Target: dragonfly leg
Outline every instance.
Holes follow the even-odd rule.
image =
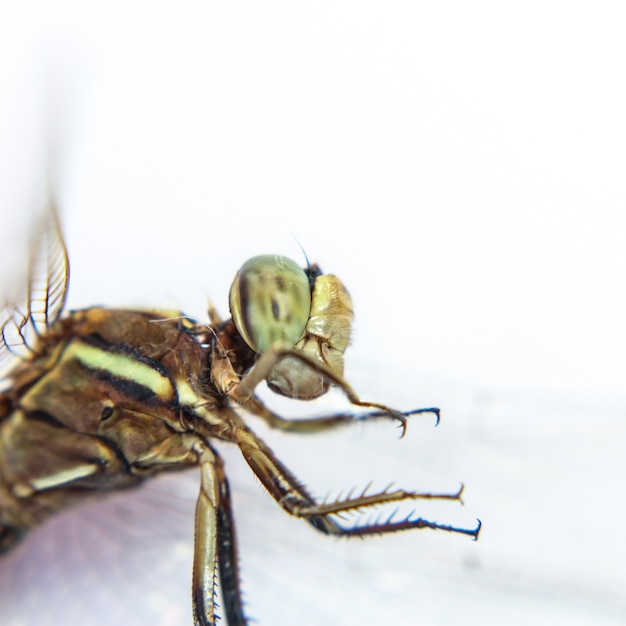
[[[201,474],[201,485],[196,507],[194,553],[192,588],[194,622],[196,626],[213,626],[218,618],[215,614],[216,575],[218,564],[228,626],[246,626],[247,621],[243,613],[237,564],[237,553],[232,516],[229,491],[221,459],[207,444],[199,442],[193,447],[199,458]]]
[[[301,434],[307,434],[323,432],[358,422],[364,422],[395,419],[395,416],[386,411],[379,410],[357,414],[350,412],[339,413],[317,417],[294,419],[282,417],[271,410],[256,396],[252,396],[246,403],[246,409],[263,420],[271,427],[286,432]],[[436,415],[436,424],[439,420],[440,410],[435,407],[410,410],[402,414],[406,417],[417,414],[430,413]]]
[[[323,375],[330,382],[342,390],[353,405],[368,408],[376,409],[401,422],[403,436],[406,429],[406,414],[382,404],[361,400],[354,390],[344,378],[336,373],[330,368],[299,351],[292,349],[282,343],[278,343],[261,355],[250,371],[243,377],[239,383],[231,388],[228,396],[245,407],[253,399],[254,390],[261,382],[267,378],[274,367],[280,360],[287,356],[297,359]],[[346,421],[342,417],[339,422]]]
[[[243,609],[238,563],[238,554],[235,530],[232,511],[229,485],[220,463],[218,471],[220,486],[220,505],[217,512],[218,550],[218,561],[224,609],[227,618],[226,623],[230,626],[246,626],[247,622]]]
[[[454,493],[430,493],[388,488],[378,493],[367,494],[367,488],[358,496],[352,496],[329,503],[317,503],[301,484],[275,456],[263,441],[246,428],[240,427],[233,433],[234,438],[247,462],[270,494],[281,507],[290,514],[304,519],[317,529],[327,534],[343,536],[362,536],[374,534],[383,534],[416,528],[429,528],[468,535],[476,539],[481,526],[480,521],[475,529],[469,529],[441,524],[410,515],[404,518],[396,520],[389,518],[383,522],[375,522],[361,526],[349,527],[342,526],[331,517],[334,515],[406,500],[433,499],[455,500],[462,503],[461,497],[463,486]]]

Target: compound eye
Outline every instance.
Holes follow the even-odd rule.
[[[296,344],[304,332],[309,317],[311,305],[311,290],[309,280],[303,269],[290,259],[276,255],[263,255],[249,259],[239,270],[233,282],[230,292],[230,309],[235,326],[248,345],[258,353],[263,353],[278,341],[287,342],[292,346]]]

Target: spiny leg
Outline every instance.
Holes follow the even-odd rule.
[[[401,422],[402,437],[406,432],[407,414],[386,406],[380,403],[361,400],[354,390],[345,379],[323,364],[312,359],[301,352],[281,343],[277,343],[259,357],[254,365],[239,382],[228,391],[228,396],[246,408],[253,397],[254,390],[261,382],[267,378],[274,367],[283,357],[290,356],[299,360],[313,369],[319,372],[332,383],[339,387],[345,394],[352,405],[376,409]],[[438,416],[438,409],[422,409],[417,412],[435,412]]]
[[[218,564],[220,575],[220,580],[227,626],[246,626],[247,622],[243,609],[238,564],[238,554],[236,536],[231,504],[230,491],[221,463],[218,468],[220,487],[220,505],[217,513],[218,547]]]
[[[283,509],[294,516],[303,518],[323,533],[344,536],[360,536],[389,533],[414,528],[428,528],[468,535],[476,539],[481,527],[480,521],[475,529],[468,529],[438,523],[411,516],[395,521],[390,517],[386,522],[369,524],[359,527],[347,528],[340,525],[329,516],[400,501],[422,499],[444,499],[461,501],[462,487],[455,493],[431,493],[388,489],[368,496],[365,489],[359,496],[341,499],[331,503],[317,503],[291,473],[275,456],[263,441],[243,426],[236,428],[232,434],[247,462],[270,494]]]
[[[246,409],[266,422],[270,427],[287,432],[301,434],[307,434],[318,433],[355,423],[362,422],[377,421],[381,419],[396,419],[396,416],[382,410],[355,414],[350,412],[339,413],[318,417],[295,419],[285,418],[271,411],[260,399],[253,395],[245,404]],[[440,409],[435,407],[410,410],[402,413],[406,417],[418,414],[429,413],[436,415],[435,426],[440,422]]]
[[[196,507],[194,553],[192,584],[192,590],[194,625],[199,626],[214,626],[217,618],[215,614],[215,576],[218,562],[227,619],[229,626],[246,626],[247,622],[243,613],[236,556],[236,548],[228,485],[224,474],[221,460],[208,444],[197,442],[194,447],[200,461],[201,485]]]
[[[341,535],[347,537],[375,535],[394,532],[398,532],[404,530],[428,528],[435,530],[441,530],[470,536],[473,540],[477,540],[483,523],[477,519],[477,526],[472,529],[462,528],[449,525],[436,523],[425,519],[410,515],[403,519],[395,522],[391,518],[386,522],[369,524],[358,527],[347,528],[341,527]]]
[[[202,444],[198,443],[195,448],[200,461],[201,485],[196,507],[195,520],[194,551],[192,586],[194,625],[199,626],[213,626],[215,622],[215,604],[214,600],[215,576],[217,560],[217,509],[219,505],[219,485],[215,470],[216,458],[209,449]]]

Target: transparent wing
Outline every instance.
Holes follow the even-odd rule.
[[[65,305],[69,280],[69,260],[56,209],[51,207],[38,227],[33,243],[29,260],[27,285],[10,298],[0,314],[0,378],[6,375],[17,361],[26,359],[36,352],[37,338],[42,334],[58,319]]]

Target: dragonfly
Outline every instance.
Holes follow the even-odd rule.
[[[357,423],[385,420],[396,421],[404,434],[410,416],[430,412],[439,421],[440,410],[434,407],[400,411],[377,402],[363,400],[343,377],[344,355],[349,343],[353,311],[352,299],[338,276],[323,273],[315,263],[304,268],[280,255],[260,255],[247,260],[236,274],[229,293],[230,318],[222,319],[211,304],[206,324],[173,310],[128,310],[99,307],[65,311],[71,268],[57,210],[53,206],[45,213],[32,246],[25,290],[7,303],[0,319],[0,555],[7,552],[32,529],[55,513],[105,493],[136,487],[157,474],[195,467],[201,474],[195,512],[194,549],[191,584],[194,625],[211,626],[222,616],[229,626],[244,626],[249,623],[242,600],[237,545],[229,484],[216,444],[225,442],[236,445],[254,474],[283,511],[306,522],[323,534],[342,537],[365,537],[415,529],[431,529],[478,538],[482,522],[470,529],[431,521],[415,515],[348,524],[345,517],[385,505],[414,500],[447,500],[461,502],[463,486],[449,494],[391,488],[372,493],[368,489],[332,500],[318,501],[245,422],[250,413],[277,430],[301,434],[318,433]],[[304,402],[320,397],[333,386],[342,391],[355,410],[316,417],[288,418],[273,411],[255,392],[263,381],[274,393]],[[215,599],[221,597],[221,616]]]

